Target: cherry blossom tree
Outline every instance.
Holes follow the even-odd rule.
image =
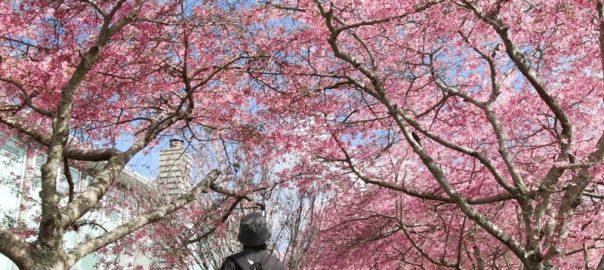
[[[213,217],[203,216],[199,222],[213,222],[219,231],[230,208],[260,189],[292,187],[297,193],[318,196],[319,205],[307,196],[284,202],[290,213],[284,220],[294,225],[284,229],[288,262],[293,268],[395,268],[399,267],[475,269],[500,268],[543,269],[604,267],[602,223],[604,136],[604,10],[602,1],[417,0],[409,1],[292,0],[233,3],[229,1],[120,1],[18,1],[0,4],[0,84],[2,133],[20,135],[41,145],[48,158],[41,171],[41,218],[32,240],[10,230],[0,229],[0,251],[24,269],[65,269],[85,255],[119,239],[193,201],[202,192],[212,192],[228,197]],[[134,155],[175,134],[193,142],[234,142],[242,153],[236,156],[226,143],[224,159],[204,164],[209,174],[193,190],[168,205],[155,207],[113,231],[66,250],[63,243],[63,234],[103,199],[115,178]],[[85,161],[106,161],[82,192],[57,193],[61,169]],[[187,232],[186,221],[175,235],[184,236],[176,246],[204,237],[204,232]],[[269,165],[277,178],[260,185],[254,179]],[[135,138],[127,150],[117,150],[116,141],[125,133]],[[219,166],[236,186],[216,184]],[[193,205],[181,213],[188,218],[208,205]],[[255,169],[240,174],[243,167]]]
[[[602,194],[604,143],[603,117],[604,27],[603,3],[599,1],[284,1],[275,6],[288,16],[286,37],[274,47],[280,53],[269,66],[251,73],[270,95],[275,94],[271,111],[275,125],[291,138],[283,147],[305,154],[295,155],[295,165],[282,173],[303,188],[319,186],[332,201],[321,208],[322,223],[320,240],[315,242],[316,267],[362,268],[371,265],[389,268],[414,266],[424,268],[485,268],[559,269],[603,267]]]
[[[258,135],[242,77],[245,66],[264,57],[250,40],[255,35],[252,25],[265,19],[256,13],[255,7],[230,1],[211,2],[122,0],[115,1],[3,1],[0,5],[0,127],[6,138],[15,135],[40,146],[39,151],[45,153],[46,161],[41,169],[40,216],[34,235],[22,235],[18,230],[0,229],[0,251],[22,269],[67,269],[86,255],[128,235],[148,224],[158,221],[197,199],[201,193],[219,190],[217,179],[226,166],[217,162],[204,164],[205,175],[200,177],[191,191],[164,205],[156,205],[114,229],[69,248],[65,247],[64,238],[66,233],[81,224],[81,218],[97,206],[113,187],[116,178],[134,156],[145,151],[159,142],[161,138],[176,135],[198,143],[219,140],[234,141],[242,144]],[[74,190],[72,180],[63,168],[81,165],[85,162],[102,162],[102,168],[94,172],[88,185],[79,191]],[[134,141],[124,150],[117,147],[117,141],[123,136],[130,136]],[[66,181],[69,187],[69,194],[59,193],[57,186]],[[221,212],[201,212],[197,214],[221,216]]]

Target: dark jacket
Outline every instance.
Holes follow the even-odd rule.
[[[265,250],[247,249],[239,253],[227,257],[221,266],[221,270],[248,270],[253,263],[260,263],[263,270],[285,270],[284,265],[275,257],[271,255]]]

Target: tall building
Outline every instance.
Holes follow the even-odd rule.
[[[186,153],[186,149],[182,140],[176,139],[171,139],[169,148],[160,151],[160,155],[159,176],[157,185],[164,195],[166,200],[171,200],[190,190],[191,186],[191,172],[192,160],[190,156]]]
[[[163,196],[164,201],[169,201],[173,200],[182,194],[188,192],[191,188],[191,169],[192,159],[186,152],[186,148],[183,141],[179,139],[170,139],[169,148],[160,151],[159,174],[157,181],[157,188]],[[169,268],[169,263],[165,261],[165,255],[168,250],[162,251],[161,248],[155,256],[154,262],[158,270],[159,269],[165,269]],[[170,241],[170,239],[164,239],[164,241]],[[156,244],[163,245],[161,242]]]

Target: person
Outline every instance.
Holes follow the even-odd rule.
[[[267,242],[271,236],[266,220],[259,212],[253,212],[242,217],[238,237],[238,241],[243,244],[243,251],[232,255],[226,258],[221,267],[221,270],[285,270],[284,265],[274,256],[270,255],[267,251]]]

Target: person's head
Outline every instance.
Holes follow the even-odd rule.
[[[271,235],[267,223],[265,219],[261,214],[257,212],[253,212],[242,217],[240,224],[240,228],[238,236],[238,240],[246,247],[252,248],[266,246],[267,241],[270,239]]]

